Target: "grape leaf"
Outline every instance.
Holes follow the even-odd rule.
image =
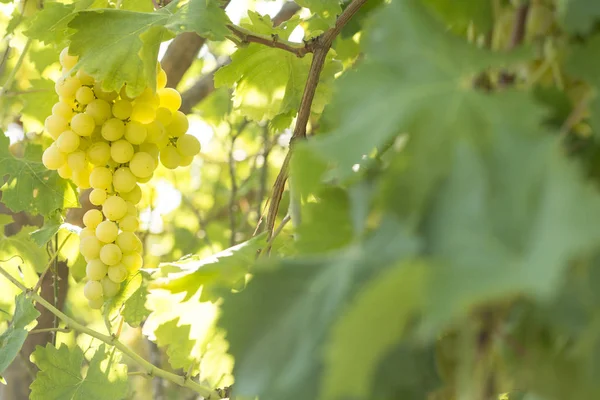
[[[125,301],[122,313],[123,317],[128,324],[133,327],[138,327],[149,314],[149,310],[145,306],[147,295],[147,291],[148,289],[146,285],[142,285]]]
[[[301,6],[309,9],[320,17],[324,20],[330,25],[333,25],[335,22],[337,17],[342,11],[341,5],[339,0],[296,0],[296,3]]]
[[[480,32],[484,32],[491,28],[493,23],[492,3],[488,2],[482,2],[478,0],[464,0],[460,2],[456,2],[451,0],[425,0],[425,3],[434,8],[436,12],[440,15],[442,19],[450,25],[452,29],[464,32],[472,22]]]
[[[121,3],[122,10],[126,10],[144,12],[151,12],[154,10],[154,6],[152,0],[123,0]]]
[[[65,399],[78,400],[115,400],[124,399],[127,394],[128,387],[127,380],[127,366],[119,363],[119,357],[106,349],[104,343],[98,348],[90,362],[86,374],[82,375],[82,364],[84,360],[84,353],[78,346],[71,348],[62,343],[58,349],[47,343],[46,347],[38,346],[30,358],[36,364],[39,370],[34,381],[31,386],[30,400],[61,400]]]
[[[600,3],[594,0],[559,0],[557,2],[558,14],[567,32],[574,34],[586,34],[590,33],[594,25],[600,18]]]
[[[34,17],[29,24],[24,34],[30,38],[35,39],[47,44],[62,44],[67,38],[67,28],[68,24],[75,16],[75,4],[66,4],[55,2],[45,2],[43,10],[36,13]]]
[[[127,301],[139,290],[142,285],[143,279],[143,272],[139,272],[129,276],[126,281],[121,284],[121,288],[116,295],[105,302],[103,312],[106,324],[116,316]]]
[[[226,36],[230,34],[227,24],[231,23],[222,5],[220,0],[191,0],[177,11],[175,15],[166,26],[176,32],[187,32],[191,31],[196,33],[211,40],[224,40]]]
[[[43,123],[46,117],[50,115],[52,111],[52,106],[58,101],[58,97],[54,90],[55,83],[48,79],[36,79],[30,81],[32,87],[28,88],[33,92],[26,92],[18,96],[23,101],[24,105],[22,110],[22,114],[32,117],[41,123]]]
[[[0,336],[0,374],[2,374],[11,363],[17,355],[26,339],[28,334],[32,327],[32,322],[34,322],[40,314],[38,310],[34,307],[33,303],[24,293],[20,293],[15,300],[16,307],[13,318],[8,328]]]
[[[190,339],[190,325],[178,325],[179,319],[175,319],[162,324],[155,330],[156,342],[159,347],[165,347],[169,360],[170,366],[174,369],[182,369],[187,371],[200,357],[194,341]]]
[[[44,220],[44,224],[41,228],[36,230],[30,234],[30,239],[40,247],[42,247],[47,243],[57,234],[60,229],[62,224],[61,219],[59,214],[58,214]]]
[[[246,289],[239,293],[226,295],[219,323],[226,329],[231,353],[235,359],[234,375],[236,379],[234,390],[236,395],[256,395],[265,400],[286,398],[290,400],[317,398],[318,379],[322,365],[321,352],[328,331],[337,315],[341,312],[360,284],[379,271],[385,270],[393,260],[401,256],[408,257],[416,251],[418,245],[392,218],[388,218],[366,243],[348,247],[336,253],[319,258],[293,259],[281,261],[278,266],[268,265],[257,268]]]
[[[55,210],[78,206],[78,202],[74,186],[58,176],[57,172],[47,170],[41,161],[41,147],[36,145],[28,144],[23,158],[16,158],[9,151],[9,140],[4,134],[0,134],[0,176],[9,176],[7,180],[2,187],[2,200],[5,205],[15,212],[24,211],[33,214],[51,215]]]
[[[253,43],[237,50],[231,57],[232,62],[215,72],[215,87],[234,86],[233,106],[250,119],[258,121],[283,117],[286,122],[278,122],[283,126],[289,123],[299,107],[313,54],[300,58],[289,52]],[[273,29],[271,19],[249,11],[250,23],[242,23],[242,26],[255,32],[268,35],[275,35],[286,40],[298,23],[299,19],[293,19]],[[312,112],[320,114],[331,97],[331,84],[335,75],[340,69],[340,65],[329,56],[322,73],[313,105]]]
[[[39,246],[31,237],[31,233],[37,228],[33,227],[23,227],[16,235],[6,236],[2,233],[0,235],[0,259],[6,259],[15,255],[19,255],[25,264],[29,265],[33,269],[41,272],[44,268],[48,260],[48,256],[44,248]]]

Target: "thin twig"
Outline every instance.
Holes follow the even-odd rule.
[[[273,146],[270,142],[268,134],[269,134],[268,124],[265,124],[263,128],[263,164],[261,168],[260,182],[258,195],[257,202],[257,227],[255,233],[256,234],[260,226],[262,218],[262,214],[263,210],[262,205],[266,192],[268,179],[268,159]]]
[[[232,134],[230,144],[229,158],[228,158],[231,187],[229,205],[229,214],[231,235],[230,236],[230,247],[234,246],[236,242],[235,238],[236,234],[236,202],[238,187],[236,173],[236,162],[234,158],[235,143],[250,121],[245,119],[239,127],[236,133]]]
[[[29,334],[35,334],[51,332],[56,332],[67,333],[71,332],[71,329],[67,327],[63,328],[57,328],[51,327],[53,328],[47,328],[35,329],[29,332]]]
[[[19,70],[32,43],[32,39],[28,39],[15,65],[11,71],[5,82],[0,90],[0,97],[4,96],[4,93],[10,90],[17,73]]]
[[[528,3],[526,3],[519,6],[516,11],[515,21],[511,35],[511,39],[508,48],[509,51],[514,49],[521,44],[525,36],[527,19],[530,7]],[[515,79],[515,75],[505,71],[503,71],[500,75],[498,83],[501,86],[507,86],[513,83]]]
[[[49,269],[51,268],[53,264],[55,259],[57,259],[58,255],[72,234],[71,231],[65,238],[61,244],[58,248],[58,251],[56,251],[48,262],[38,280],[33,290],[36,292],[39,290],[42,284],[44,278]]]
[[[228,24],[227,26],[232,33],[240,40],[242,44],[258,43],[267,46],[284,50],[292,53],[299,57],[303,57],[307,54],[314,51],[314,41],[308,41],[304,43],[297,43],[282,39],[277,35],[270,35],[260,34],[234,24]]]

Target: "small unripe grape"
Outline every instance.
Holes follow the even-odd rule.
[[[156,117],[155,119],[160,122],[163,126],[168,126],[172,121],[173,117],[173,113],[168,109],[164,107],[159,107],[156,111]]]
[[[140,240],[134,233],[130,232],[124,232],[119,233],[116,239],[116,243],[119,247],[123,253],[127,253],[136,252],[140,251],[142,247],[142,244]]]
[[[146,125],[147,131],[147,137],[146,142],[153,144],[156,144],[159,149],[165,147],[169,142],[168,136],[164,127],[161,123],[157,121],[153,121],[152,123]]]
[[[98,166],[105,166],[110,159],[110,145],[105,142],[94,142],[87,150],[87,157],[92,164]]]
[[[130,168],[132,173],[137,177],[141,178],[145,178],[151,176],[157,166],[154,158],[150,154],[143,152],[135,153],[130,161]]]
[[[103,204],[107,197],[107,193],[105,190],[101,189],[95,189],[90,192],[89,197],[90,202],[94,205],[99,206]]]
[[[119,140],[111,143],[111,158],[116,162],[120,164],[126,163],[130,161],[134,154],[134,149],[131,143],[125,140]]]
[[[181,159],[179,165],[181,167],[186,167],[190,165],[193,161],[194,157],[192,156],[181,156]]]
[[[128,192],[132,190],[136,185],[136,178],[128,167],[121,167],[115,171],[113,179],[113,186],[115,191],[120,192]]]
[[[160,100],[158,94],[154,92],[149,88],[146,88],[135,100],[136,103],[145,103],[151,107],[151,108],[155,109],[159,107]]]
[[[159,90],[165,88],[167,83],[167,76],[166,72],[161,68],[163,67],[159,67],[157,75],[157,90]]]
[[[125,192],[121,193],[121,197],[125,200],[130,203],[135,204],[139,203],[142,197],[142,192],[140,187],[136,184],[132,190],[128,192]]]
[[[177,111],[180,107],[182,102],[181,97],[178,91],[172,88],[164,88],[157,91],[160,101],[160,107],[164,107],[167,108],[173,112]]]
[[[134,273],[138,271],[142,267],[143,263],[143,259],[141,255],[136,252],[128,253],[123,255],[121,263],[127,268],[130,273]]]
[[[103,289],[104,295],[107,299],[113,297],[119,292],[120,288],[120,284],[114,282],[107,276],[101,280],[101,282]]]
[[[200,152],[201,146],[199,141],[196,137],[192,135],[187,134],[182,136],[177,139],[177,151],[183,156],[195,156]]]
[[[123,99],[119,99],[113,104],[112,109],[112,113],[114,117],[119,119],[124,120],[128,119],[131,115],[132,111],[132,106],[131,102]]]
[[[91,236],[94,237],[95,235],[95,229],[89,228],[90,227],[86,227],[82,229],[79,234],[80,240],[82,240],[86,238]]]
[[[120,197],[116,196],[109,196],[105,201],[103,205],[102,210],[104,214],[109,220],[114,221],[119,220],[125,216],[127,212],[127,204],[125,200]]]
[[[86,270],[86,276],[89,280],[94,281],[99,281],[106,276],[108,270],[108,266],[103,263],[100,259],[93,259],[87,263]]]
[[[95,99],[88,104],[86,108],[85,113],[91,116],[94,120],[96,125],[103,125],[111,116],[111,108],[108,102],[104,100],[100,99]]]
[[[90,178],[90,186],[95,189],[107,189],[111,186],[113,178],[113,174],[108,168],[104,167],[96,167],[91,171]]]
[[[101,254],[102,244],[95,236],[87,237],[80,242],[80,253],[84,256],[86,260],[90,260],[98,258]],[[117,248],[119,247],[115,245]]]
[[[74,114],[73,110],[71,106],[65,102],[60,101],[56,103],[55,103],[52,108],[52,114],[63,118],[68,121],[70,121]]]
[[[182,158],[174,146],[168,146],[161,150],[160,155],[160,161],[166,168],[170,169],[174,169],[178,167]]]
[[[105,245],[101,247],[100,252],[100,258],[103,263],[109,266],[116,265],[121,261],[122,257],[122,253],[120,249],[116,244],[110,243]],[[89,240],[90,238],[85,239]]]
[[[101,223],[103,219],[102,212],[99,210],[95,209],[91,209],[86,212],[83,217],[83,222],[85,226],[94,229]]]
[[[88,299],[88,307],[92,309],[99,309],[103,306],[104,302],[104,298],[102,297],[101,297],[97,299]]]
[[[85,152],[81,151],[82,150],[78,150],[67,155],[67,162],[69,166],[74,172],[85,168],[87,164]]]
[[[61,133],[68,129],[68,121],[64,117],[57,115],[51,115],[46,118],[45,123],[45,129],[55,141],[59,137]]]
[[[126,215],[132,215],[137,216],[137,210],[136,205],[130,202],[126,202],[126,204],[127,210]]]
[[[79,79],[82,85],[89,86],[93,86],[95,83],[95,79],[91,76],[87,74],[84,70],[80,68],[77,72],[75,76]]]
[[[75,94],[75,98],[79,103],[83,105],[87,105],[96,99],[95,98],[94,93],[92,89],[86,86],[82,86],[77,90]]]
[[[128,271],[126,267],[125,266],[121,264],[117,264],[117,265],[110,266],[108,269],[108,276],[110,280],[116,283],[120,283],[126,280],[128,275]]]
[[[138,122],[132,120],[126,125],[125,130],[125,139],[129,141],[131,144],[138,145],[144,142],[147,136],[147,130],[145,126]]]
[[[55,91],[60,97],[65,98],[74,98],[77,91],[82,85],[79,79],[75,77],[67,76],[68,77],[61,78],[56,82],[55,87]]]
[[[56,170],[63,166],[66,162],[66,158],[65,154],[60,151],[56,144],[53,144],[45,150],[42,156],[42,161],[45,167],[50,170]]]
[[[79,140],[80,146],[79,144],[78,150],[81,150],[85,152],[90,145],[91,145],[92,141],[90,137],[80,137]]]
[[[155,119],[156,113],[155,109],[148,103],[142,102],[137,102],[133,107],[131,115],[131,119],[139,122],[143,124],[147,124],[152,122]]]
[[[155,162],[155,165],[158,161],[159,153],[159,149],[157,145],[153,143],[150,143],[146,142],[139,145],[139,153],[148,153],[152,158]]]
[[[91,173],[91,169],[87,166],[82,169],[77,170],[73,170],[72,175],[72,180],[75,184],[77,186],[81,189],[86,189],[90,188],[89,179]]]
[[[91,280],[91,281],[86,282],[85,286],[84,287],[84,295],[87,299],[92,300],[97,300],[102,298],[103,296],[103,290],[102,286],[100,282]]]
[[[72,171],[68,165],[69,164],[64,163],[57,171],[60,177],[64,179],[70,179],[72,176]]]
[[[70,153],[78,149],[80,142],[80,136],[70,130],[66,130],[60,135],[56,142],[56,144],[60,151],[64,153]]]
[[[61,52],[59,56],[59,61],[62,67],[69,70],[73,68],[77,63],[78,61],[78,57],[76,56],[69,55],[68,48],[69,47],[65,47]]]
[[[130,102],[133,101],[133,98],[128,96],[127,94],[126,85],[125,85],[120,89],[119,93],[120,97],[125,100],[130,101]]]
[[[167,133],[172,136],[179,137],[183,135],[188,131],[189,127],[189,122],[186,116],[181,111],[176,111],[173,115],[172,121],[166,128]]]
[[[126,215],[125,217],[120,220],[119,221],[119,227],[122,231],[129,232],[136,232],[139,227],[139,220],[136,216],[132,215]]]
[[[96,227],[95,232],[97,238],[102,242],[106,243],[110,243],[114,242],[117,238],[119,229],[116,223],[108,220],[104,220]]]
[[[94,87],[94,92],[97,98],[98,98],[110,103],[118,97],[118,93],[114,91],[110,92],[105,92],[102,88],[101,82],[95,82]]]
[[[76,133],[81,136],[89,136],[93,133],[95,126],[95,122],[93,117],[89,115],[84,113],[74,115],[71,121],[71,129]]]
[[[115,141],[120,139],[124,135],[125,131],[125,127],[124,123],[120,120],[115,118],[111,118],[104,123],[101,130],[102,136],[105,139],[109,141]]]

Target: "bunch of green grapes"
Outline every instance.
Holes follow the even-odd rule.
[[[55,141],[43,152],[42,161],[48,169],[57,171],[62,178],[69,179],[81,189],[93,188],[88,196],[91,203],[102,208],[87,211],[82,219],[85,226],[80,235],[80,251],[87,263],[86,271],[87,281],[84,292],[91,308],[100,309],[105,301],[118,293],[122,282],[142,267],[142,243],[135,233],[139,226],[136,205],[141,201],[142,193],[140,185],[149,181],[159,163],[170,169],[189,165],[200,150],[200,143],[195,137],[186,133],[189,127],[187,117],[180,111],[181,97],[177,91],[166,87],[166,73],[157,64],[157,89],[146,88],[138,97],[128,97],[124,86],[119,93],[104,90],[101,83],[80,69],[73,76],[72,72],[78,61],[76,56],[69,55],[67,47],[61,52],[60,59],[64,74],[56,83],[55,88],[60,100],[52,107],[52,114],[45,121],[45,130]]]

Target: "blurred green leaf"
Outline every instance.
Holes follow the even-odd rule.
[[[594,0],[558,0],[557,3],[558,13],[565,29],[572,34],[589,34],[595,24],[600,18],[600,3]]]

